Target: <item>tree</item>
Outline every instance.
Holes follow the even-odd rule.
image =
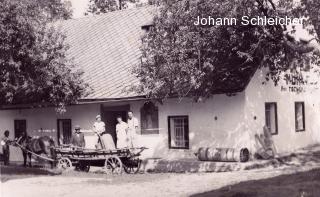
[[[68,48],[64,41],[65,37],[62,33],[58,31],[52,23],[48,23],[52,20],[52,15],[47,14],[41,5],[36,2],[25,0],[2,0],[0,8],[0,64],[1,68],[0,73],[0,103],[4,105],[7,104],[39,104],[37,105],[50,104],[56,106],[58,110],[65,110],[65,105],[76,102],[80,98],[86,94],[87,85],[81,80],[82,72],[76,68],[73,62],[65,56]]]
[[[110,12],[118,10],[126,9],[127,8],[129,3],[137,3],[140,1],[138,0],[90,0],[89,3],[88,13],[85,14],[91,13],[94,14],[98,14]]]
[[[71,5],[70,1],[56,0],[36,0],[36,2],[44,11],[48,20],[52,21],[60,19],[71,19],[72,15],[72,12]]]
[[[294,38],[295,28],[285,25],[235,25],[193,25],[198,16],[205,17],[236,18],[238,22],[242,20],[241,16],[274,18],[279,17],[306,17],[305,26],[318,40],[319,34],[319,14],[320,2],[316,0],[302,0],[298,4],[293,0],[283,0],[279,1],[267,0],[172,0],[163,0],[158,13],[154,19],[154,27],[142,38],[142,62],[134,70],[141,83],[133,89],[152,98],[162,99],[172,96],[184,97],[189,96],[195,99],[206,98],[217,93],[235,93],[243,90],[253,74],[258,68],[265,67],[269,70],[265,80],[271,80],[277,85],[280,79],[291,80],[287,72],[299,74],[309,66],[319,65],[319,51],[312,46],[310,40],[298,40]],[[306,79],[298,77],[302,84]]]

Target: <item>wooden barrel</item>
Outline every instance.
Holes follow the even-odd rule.
[[[241,162],[245,162],[249,160],[249,152],[247,148],[238,149],[230,148],[208,148],[202,147],[198,149],[198,159],[201,161],[212,161],[231,162],[235,162],[239,161]]]
[[[208,148],[207,148],[202,147],[198,149],[198,151],[197,155],[199,160],[202,161],[207,161],[208,160],[207,157],[207,152]]]
[[[240,161],[243,162],[247,162],[248,161],[250,156],[249,151],[247,148],[242,148],[240,151]]]

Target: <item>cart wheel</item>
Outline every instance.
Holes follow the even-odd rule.
[[[121,174],[122,172],[122,163],[119,157],[115,156],[112,156],[108,158],[105,161],[105,166],[104,166],[107,173],[109,174],[113,173],[111,174]]]
[[[57,168],[59,169],[66,170],[66,171],[71,169],[72,167],[72,163],[70,159],[68,158],[60,158],[58,161]]]
[[[124,165],[124,171],[129,174],[135,174],[139,172],[141,166],[142,160],[138,159],[131,159],[127,161]]]

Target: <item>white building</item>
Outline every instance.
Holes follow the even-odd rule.
[[[75,58],[75,62],[84,70],[84,78],[93,89],[90,95],[80,100],[78,105],[67,106],[67,112],[63,114],[56,113],[54,107],[36,108],[27,105],[11,106],[2,106],[0,113],[0,136],[6,130],[10,130],[10,137],[15,138],[25,131],[31,136],[51,135],[57,143],[62,135],[66,144],[75,125],[80,125],[83,130],[91,130],[96,114],[101,114],[108,132],[115,136],[116,115],[121,115],[126,119],[126,111],[131,110],[140,123],[138,137],[135,143],[139,146],[145,146],[150,148],[144,152],[144,157],[173,159],[184,158],[194,158],[194,154],[199,147],[222,147],[238,148],[247,147],[253,153],[255,149],[255,141],[254,134],[261,133],[264,125],[268,126],[273,134],[276,147],[279,152],[287,152],[320,142],[319,120],[320,116],[320,92],[316,86],[307,85],[302,87],[302,93],[296,94],[297,87],[287,85],[283,83],[276,87],[271,82],[263,86],[264,76],[262,69],[257,71],[246,85],[242,91],[233,96],[227,96],[223,94],[213,95],[213,97],[202,102],[195,103],[190,99],[170,99],[161,104],[157,103],[149,104],[143,95],[138,95],[123,90],[138,81],[130,72],[132,66],[139,63],[140,49],[140,38],[147,29],[152,17],[152,8],[140,8],[114,12],[108,14],[65,21],[60,24],[67,34],[67,41],[70,45],[70,56]],[[11,151],[11,160],[22,160],[21,150],[13,147]],[[86,133],[86,140],[92,142],[93,137]]]

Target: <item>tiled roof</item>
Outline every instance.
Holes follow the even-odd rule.
[[[141,26],[148,25],[152,20],[155,7],[143,7],[141,8],[129,9],[96,16],[90,16],[78,19],[73,19],[62,22],[58,24],[65,32],[67,36],[66,41],[70,45],[69,56],[73,58],[75,62],[84,72],[84,79],[91,87],[92,91],[85,99],[114,99],[140,96],[132,92],[123,91],[129,86],[138,82],[137,78],[131,74],[132,67],[140,62],[140,44],[143,33]]]

